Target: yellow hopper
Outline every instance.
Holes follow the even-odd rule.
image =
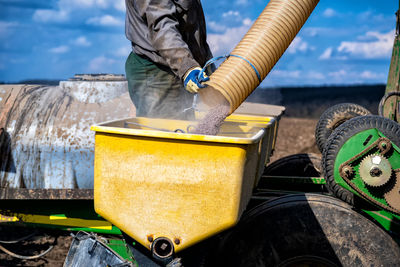
[[[196,135],[187,132],[196,122],[174,120],[141,118],[132,118],[105,123],[91,127],[96,132],[95,143],[95,152],[94,195],[96,212],[128,234],[138,242],[150,249],[153,241],[159,238],[170,240],[175,252],[179,251],[236,224],[244,210],[251,196],[253,188],[272,149],[277,121],[274,117],[238,115],[232,115],[224,121],[218,136]]]

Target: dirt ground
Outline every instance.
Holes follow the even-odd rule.
[[[314,132],[317,121],[316,119],[293,118],[289,117],[283,117],[280,122],[278,133],[277,141],[274,153],[271,159],[271,162],[288,155],[300,153],[319,153],[318,149],[315,143]],[[70,244],[73,238],[67,234],[59,237],[55,245],[54,249],[42,258],[34,260],[20,260],[13,258],[0,250],[0,267],[7,266],[44,266],[55,267],[62,266]],[[23,242],[22,245],[6,244],[0,244],[11,251],[24,255],[33,255],[45,251],[49,246],[53,244],[54,238],[58,233],[50,233],[49,236]],[[21,237],[33,232],[29,230],[14,229],[10,232],[9,228],[0,228],[0,240],[9,240],[13,237]]]
[[[318,121],[317,119],[283,117],[280,121],[278,131],[276,147],[272,157],[271,158],[271,162],[283,157],[294,154],[301,153],[313,153],[320,154],[315,141],[315,137],[314,133],[316,125]]]

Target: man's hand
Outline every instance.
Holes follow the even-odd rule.
[[[184,88],[191,93],[197,93],[200,88],[204,88],[206,86],[201,84],[202,82],[210,80],[209,79],[209,78],[204,72],[200,72],[203,70],[199,67],[195,67],[187,71],[183,79],[184,81]]]

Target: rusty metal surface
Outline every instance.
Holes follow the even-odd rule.
[[[385,93],[385,95],[395,92],[400,93],[400,83],[399,85],[400,79],[400,36],[396,35],[394,42],[391,61],[390,65],[388,78]],[[400,122],[400,96],[396,95],[393,95],[384,100],[383,104],[383,110],[382,115],[395,121]],[[399,23],[399,21],[396,22]]]
[[[16,199],[14,200],[21,199],[50,200],[55,199],[61,200],[65,200],[72,199],[70,200],[82,199],[93,200],[93,189],[36,189],[14,188],[0,188],[0,199],[7,199],[9,200]]]
[[[22,85],[0,85],[0,188],[55,189],[71,189],[75,188],[88,189],[93,188],[94,132],[90,131],[90,126],[97,123],[136,115],[134,107],[130,100],[126,87],[126,82],[120,81],[109,82],[65,81],[56,86]]]

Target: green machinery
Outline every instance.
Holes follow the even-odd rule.
[[[140,266],[372,266],[400,266],[400,86],[399,56],[400,50],[399,17],[386,91],[379,106],[380,116],[370,115],[368,110],[354,104],[341,104],[328,109],[321,117],[316,128],[316,141],[323,155],[320,171],[318,158],[306,154],[290,156],[267,165],[251,196],[246,209],[235,226],[214,235],[175,254],[173,247],[179,244],[179,239],[174,240],[174,245],[163,239],[158,239],[157,246],[145,247],[111,223],[95,213],[93,189],[52,189],[0,188],[0,226],[3,232],[20,227],[27,229],[49,229],[58,234],[72,232],[75,236],[64,266],[131,266],[136,264]],[[7,240],[0,240],[0,249],[21,259],[21,263],[30,264],[26,261],[38,258],[48,250],[44,249],[33,255],[17,255],[9,250]],[[2,160],[5,159],[8,138],[2,129],[0,143]],[[0,266],[12,262],[3,257]],[[273,115],[279,119],[281,110]],[[154,244],[155,240],[149,236],[148,241]],[[276,127],[273,135],[271,141],[276,137]]]
[[[400,94],[399,83],[400,79],[399,62],[400,43],[399,36],[399,12],[397,12],[397,26],[387,84],[385,94],[379,104],[379,116],[371,116],[368,110],[358,105],[346,103],[337,105],[327,110],[321,117],[316,130],[316,140],[323,155],[322,166],[329,191],[339,198],[352,205],[360,208],[375,220],[379,222],[385,229],[392,231],[399,231],[400,213],[400,185],[400,149]]]

